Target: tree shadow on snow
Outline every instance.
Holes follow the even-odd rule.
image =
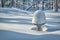
[[[31,21],[31,19],[23,18],[0,18],[0,23],[6,23],[17,24],[32,24]]]
[[[46,24],[47,30],[45,31],[49,32],[60,31],[60,29],[59,25],[57,26],[47,26]]]
[[[21,33],[10,31],[4,30],[0,30],[0,40],[60,40],[60,35],[56,34],[49,34],[37,35],[33,35],[29,34]]]
[[[48,29],[47,31],[49,32],[60,31],[60,29],[55,29],[57,28],[53,29]]]

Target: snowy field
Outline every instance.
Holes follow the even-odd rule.
[[[53,19],[54,18],[54,16],[52,16],[49,14],[46,15],[47,18],[46,19],[47,19],[47,23],[45,24],[47,27],[49,29],[46,31],[45,32],[37,31],[36,30],[31,30],[32,27],[35,27],[35,25],[32,24],[32,16],[33,16],[33,12],[27,12],[28,11],[20,10],[20,9],[12,8],[11,10],[10,8],[0,8],[0,40],[60,40],[60,19],[59,18],[60,18],[60,16],[58,17],[58,19]],[[48,13],[47,11],[46,13]],[[58,21],[59,23],[57,23]],[[52,21],[52,20],[54,20]],[[52,14],[53,15],[53,14]],[[59,15],[59,14],[58,15]],[[51,17],[52,17],[52,18]],[[55,18],[56,18],[56,17]]]

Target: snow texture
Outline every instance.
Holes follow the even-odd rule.
[[[46,16],[47,17],[46,19],[49,19],[47,20],[46,26],[48,26],[47,28],[48,28],[48,30],[44,32],[41,32],[41,31],[31,30],[32,27],[37,27],[36,26],[32,24],[32,16],[33,16],[32,12],[28,12],[23,10],[23,11],[20,10],[15,8],[0,8],[1,10],[0,10],[0,40],[60,40],[60,26],[55,26],[54,19],[53,18],[51,19],[50,16],[48,16],[49,15],[47,11],[47,16]],[[56,22],[60,21],[60,20],[58,20],[58,19],[60,19],[59,17],[58,19],[55,19]],[[56,25],[58,24],[58,25],[60,25],[60,23],[56,23]],[[54,24],[54,26],[51,25]],[[59,29],[56,29],[56,28],[59,28]],[[48,21],[50,21],[48,22]],[[60,17],[60,16],[59,16]],[[52,20],[53,20],[53,21]],[[58,20],[58,21],[57,20]],[[51,23],[50,23],[51,22]],[[49,29],[50,28],[50,29]]]

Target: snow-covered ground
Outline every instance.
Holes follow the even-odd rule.
[[[51,18],[49,14],[46,15],[46,17],[50,17],[50,18],[45,18],[48,19],[46,24],[45,24],[47,26],[48,30],[44,32],[41,32],[41,31],[31,30],[32,27],[37,27],[35,25],[32,24],[32,16],[33,16],[33,12],[28,12],[29,11],[19,10],[19,9],[13,8],[11,9],[11,8],[0,8],[0,40],[60,40],[60,27],[58,26],[58,27],[56,27],[54,26],[52,27],[51,23],[49,24],[49,22],[48,21],[53,22],[52,24],[54,24],[55,26],[54,21],[56,22],[57,21],[57,19],[54,19],[54,21],[50,21],[53,20],[53,18]],[[60,22],[59,20],[60,20],[60,19],[58,19],[58,22]],[[60,25],[60,23],[57,24]],[[46,13],[48,13],[47,11]],[[50,25],[50,26],[49,25]],[[48,26],[49,26],[49,27]],[[57,29],[56,28],[57,28]],[[59,29],[58,28],[59,28]]]

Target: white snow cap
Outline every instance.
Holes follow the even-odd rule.
[[[46,21],[44,12],[40,10],[36,10],[38,11],[35,11],[32,19],[32,23],[37,24],[42,24],[46,22],[44,21]]]

